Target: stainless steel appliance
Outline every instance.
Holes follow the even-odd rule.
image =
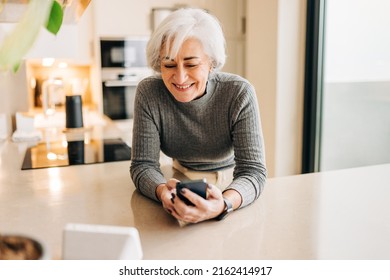
[[[101,38],[100,42],[101,60],[102,91],[103,97],[103,113],[113,120],[131,119],[133,116],[134,100],[136,88],[140,80],[147,76],[151,75],[152,71],[147,66],[145,50],[148,39],[147,37],[128,37],[124,38]]]

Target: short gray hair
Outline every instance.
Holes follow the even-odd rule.
[[[217,18],[204,10],[196,8],[183,8],[175,11],[162,21],[152,35],[147,45],[146,53],[148,64],[153,70],[159,73],[161,72],[160,63],[161,63],[160,52],[164,45],[168,56],[172,58],[176,57],[178,52],[184,41],[190,38],[194,38],[200,41],[203,47],[205,52],[211,60],[212,66],[215,70],[219,70],[225,65],[226,57],[225,38],[220,24]]]

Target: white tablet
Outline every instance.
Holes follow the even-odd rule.
[[[136,228],[130,227],[111,226],[105,225],[79,224],[71,223],[73,224],[67,224],[64,230],[63,241],[63,250],[62,255],[64,260],[138,260],[143,258],[142,249],[138,231]]]

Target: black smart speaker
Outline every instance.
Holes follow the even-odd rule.
[[[79,128],[83,127],[82,101],[81,96],[82,95],[74,95],[70,96],[66,96],[66,128]]]

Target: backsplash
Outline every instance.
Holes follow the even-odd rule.
[[[90,78],[90,65],[81,65],[69,64],[65,62],[58,62],[54,61],[51,66],[44,66],[45,61],[41,60],[39,61],[27,61],[26,66],[27,70],[26,72],[28,87],[28,93],[30,101],[30,108],[35,111],[39,111],[43,109],[44,105],[44,96],[49,95],[46,99],[56,106],[58,110],[63,110],[66,95],[81,95],[83,100],[83,105],[94,108],[95,106],[91,93]]]

